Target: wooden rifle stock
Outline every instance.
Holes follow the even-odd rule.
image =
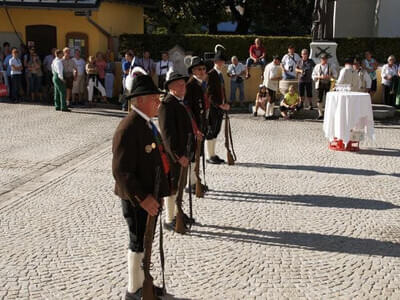
[[[144,257],[142,263],[143,264],[144,278],[142,293],[143,300],[156,300],[158,299],[156,295],[154,286],[153,282],[153,278],[150,273],[152,247],[154,237],[154,233],[157,220],[157,216],[152,216],[148,215],[146,224],[146,228],[144,238]],[[153,195],[159,202],[159,191],[161,183],[161,168],[157,166],[156,173],[156,177],[154,191]]]
[[[181,166],[180,171],[180,173],[178,185],[178,194],[176,200],[177,209],[176,224],[175,230],[176,232],[181,234],[185,234],[187,230],[184,219],[184,215],[182,207],[184,189],[187,181],[188,170],[188,166],[186,167]],[[188,134],[188,137],[186,151],[186,157],[190,158],[191,142],[191,140],[192,134]],[[190,163],[190,159],[189,159],[189,163]]]
[[[234,165],[236,159],[236,155],[234,154],[232,138],[230,125],[230,121],[229,117],[228,112],[225,112],[225,145],[227,152],[227,159],[228,165]],[[232,151],[231,153],[230,144],[232,147]]]
[[[195,156],[195,169],[194,169],[196,177],[196,197],[201,198],[205,197],[204,196],[204,193],[201,181],[200,174],[200,157],[202,145],[202,141],[199,139],[197,139],[197,144]]]

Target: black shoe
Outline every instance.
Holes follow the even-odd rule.
[[[321,115],[317,117],[317,120],[322,120],[325,118],[323,117],[325,116]]]
[[[141,300],[142,298],[142,288],[139,288],[136,292],[132,293],[130,293],[127,291],[125,295],[125,300]]]
[[[215,155],[216,160],[217,160],[221,163],[223,163],[226,162],[217,155]]]
[[[214,157],[209,157],[211,158],[207,159],[207,163],[214,164],[221,164],[220,160],[217,159],[216,156],[212,156]]]
[[[195,219],[194,218],[190,218],[188,215],[184,214],[184,218],[183,216],[184,222],[185,224],[192,225],[195,223]]]
[[[164,223],[164,228],[169,231],[175,231],[176,223],[176,218],[174,218],[172,222],[169,223],[165,222]]]
[[[209,189],[207,185],[203,185],[202,183],[202,187],[203,193],[205,193],[209,191]]]
[[[60,111],[62,109],[58,108],[55,108],[56,111]]]
[[[255,117],[257,117],[257,112],[254,112],[253,115]]]
[[[264,119],[266,120],[270,120],[273,118],[270,116],[264,116]]]
[[[191,192],[194,193],[196,189],[196,184],[192,184],[191,188]],[[185,187],[185,192],[188,193],[189,193],[189,187],[187,187],[189,186]]]
[[[68,108],[60,110],[63,112],[70,112],[72,111]]]

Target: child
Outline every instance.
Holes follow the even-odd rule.
[[[95,87],[101,94],[104,102],[107,103],[106,97],[106,93],[105,89],[102,84],[98,79],[98,73],[94,57],[89,55],[88,62],[86,65],[86,72],[88,75],[88,97],[89,105],[93,104],[92,103],[93,97],[93,92]]]
[[[301,102],[298,93],[296,93],[294,85],[290,85],[289,88],[288,93],[285,94],[284,98],[281,102],[280,107],[281,114],[284,119],[289,119],[290,117],[287,113],[291,113],[301,109]]]
[[[258,110],[261,107],[265,112],[266,110],[266,106],[267,98],[269,97],[268,92],[265,86],[264,85],[260,85],[259,90],[256,97],[255,110],[253,114],[253,116],[257,116]]]

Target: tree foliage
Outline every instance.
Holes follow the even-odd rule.
[[[157,0],[156,8],[146,11],[146,23],[156,29],[155,32],[160,32],[158,28],[164,28],[164,31],[170,34],[195,33],[202,32],[202,26],[208,27],[208,33],[217,34],[217,24],[224,21],[231,20],[237,24],[236,34],[246,34],[250,32],[261,35],[307,35],[310,33],[313,5],[313,0],[307,0],[224,0],[219,1],[209,0],[198,0],[190,1],[168,0]]]

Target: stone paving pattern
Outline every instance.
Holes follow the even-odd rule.
[[[400,299],[400,124],[379,125],[376,130],[378,147],[365,149],[358,153],[328,151],[320,122],[286,121],[266,121],[246,115],[233,115],[232,124],[238,161],[235,166],[208,166],[207,182],[211,190],[204,199],[194,199],[194,211],[197,222],[190,234],[183,236],[169,232],[165,233],[166,275],[169,299]],[[109,111],[76,109],[75,113],[61,113],[45,106],[0,104],[0,192],[0,299],[122,299],[126,288],[126,269],[127,229],[121,213],[121,204],[112,191],[114,181],[111,174],[111,137],[121,117]],[[160,284],[159,257],[155,254],[153,275]],[[222,138],[217,149],[220,156],[225,156]]]

